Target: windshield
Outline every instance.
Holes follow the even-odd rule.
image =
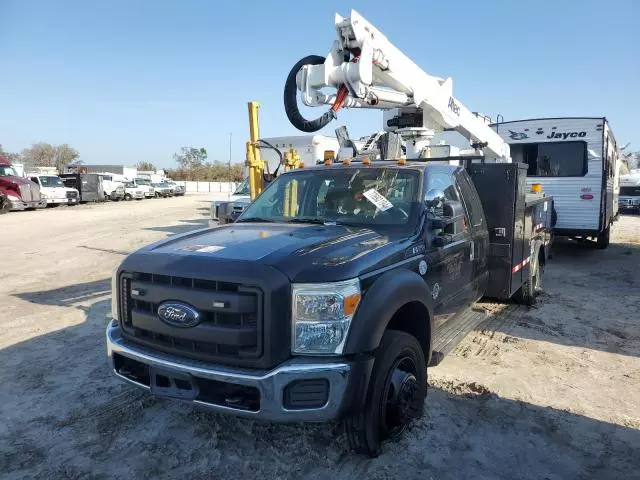
[[[40,176],[39,178],[40,182],[43,187],[64,187],[64,185],[62,181],[59,177],[55,176]]]
[[[151,184],[150,180],[146,179],[136,179],[136,183],[140,185],[151,185]]]
[[[4,166],[0,165],[0,176],[17,176],[17,173],[13,167],[9,166]]]
[[[619,195],[624,196],[640,196],[640,186],[621,186],[620,189]]]
[[[125,182],[124,184],[125,188],[134,188],[137,186],[133,183],[129,182]]]
[[[357,169],[332,168],[308,170],[299,170],[279,176],[246,210],[237,221],[333,223],[363,226],[398,226],[407,227],[415,224],[418,212],[417,194],[419,182],[418,172],[409,169],[364,167]]]
[[[246,179],[238,185],[233,193],[233,195],[248,195],[250,194],[249,190],[249,186],[248,179]]]

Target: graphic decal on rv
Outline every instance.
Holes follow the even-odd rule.
[[[529,138],[527,134],[523,132],[515,132],[511,130],[509,130],[510,134],[510,138],[514,140],[521,140]]]

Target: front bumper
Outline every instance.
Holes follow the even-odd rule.
[[[34,208],[43,208],[47,206],[46,200],[43,199],[39,201],[31,201],[25,202],[21,201],[17,201],[10,199],[11,211],[21,211]]]
[[[55,198],[46,198],[45,200],[48,205],[55,204],[67,204],[69,199],[66,197],[59,197]]]
[[[259,370],[215,365],[170,355],[147,348],[124,339],[117,324],[112,320],[106,329],[107,347],[110,365],[115,375],[121,379],[153,393],[148,371],[149,367],[165,370],[190,379],[198,387],[197,397],[182,399],[218,412],[258,419],[280,422],[293,422],[304,421],[315,422],[341,419],[362,408],[374,359],[369,356],[347,360],[297,359],[289,360],[270,370]],[[237,398],[214,398],[201,395],[208,387],[211,392],[211,384],[220,390],[235,387],[252,391],[257,399],[257,407],[250,409],[245,405],[239,406]],[[316,389],[321,384],[323,402],[310,405],[308,397],[291,407],[292,390],[306,381],[312,382]],[[146,375],[130,376],[129,369],[133,366],[138,369],[137,373],[146,369]],[[307,389],[302,395],[310,393]]]

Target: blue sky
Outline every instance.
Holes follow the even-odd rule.
[[[8,151],[18,151],[34,142],[67,143],[78,149],[84,162],[130,164],[146,159],[160,166],[173,166],[172,154],[183,145],[205,146],[211,159],[228,160],[229,133],[233,133],[233,161],[242,161],[248,132],[247,101],[260,100],[262,137],[302,134],[290,125],[283,111],[282,92],[287,72],[298,59],[309,54],[326,55],[334,38],[333,13],[347,14],[354,7],[429,74],[453,78],[454,94],[469,108],[493,116],[501,112],[505,120],[541,116],[608,116],[620,143],[630,142],[640,151],[640,2],[632,0],[516,1],[325,1],[321,2],[257,1],[164,1],[0,0],[0,56],[3,65],[0,80],[0,142]],[[374,111],[347,111],[322,132],[331,135],[336,127],[345,123],[354,137],[381,129],[382,113]]]

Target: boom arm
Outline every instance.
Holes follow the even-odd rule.
[[[452,78],[444,80],[426,73],[391,43],[385,36],[353,9],[349,18],[344,18],[336,14],[335,25],[337,38],[323,64],[316,60],[323,57],[311,57],[314,61],[302,65],[298,63],[290,75],[290,80],[295,76],[297,90],[302,92],[302,101],[308,106],[332,105],[330,111],[315,121],[301,125],[299,112],[290,103],[292,81],[288,80],[285,90],[285,105],[289,118],[295,126],[306,131],[315,131],[326,125],[340,108],[371,108],[394,111],[385,114],[385,130],[398,132],[407,141],[407,155],[420,155],[423,148],[428,145],[435,134],[445,130],[455,130],[464,136],[476,150],[484,150],[485,156],[504,161],[510,161],[509,146],[489,126],[484,119],[471,112],[452,96]],[[321,91],[325,86],[337,89],[336,93],[328,94]]]

